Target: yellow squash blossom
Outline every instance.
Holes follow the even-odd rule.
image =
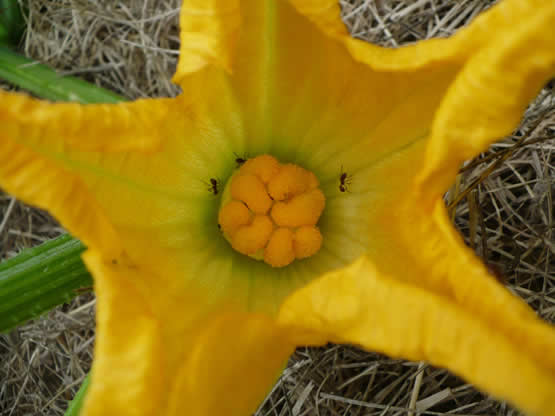
[[[446,216],[442,195],[454,180],[460,164],[515,128],[526,106],[555,71],[555,2],[544,0],[503,0],[450,39],[430,40],[396,50],[386,50],[351,38],[343,25],[337,0],[184,0],[181,12],[181,54],[174,80],[184,91],[176,99],[149,99],[114,105],[51,104],[13,93],[0,93],[0,186],[24,200],[48,209],[90,248],[83,257],[94,277],[98,303],[97,337],[92,379],[83,415],[248,415],[260,403],[296,345],[320,345],[328,341],[353,344],[371,350],[445,367],[497,397],[507,399],[532,415],[555,416],[555,331],[522,302],[501,286],[463,243]]]

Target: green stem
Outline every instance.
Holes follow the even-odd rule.
[[[18,255],[0,264],[0,332],[5,332],[29,320],[37,317],[58,305],[69,301],[78,294],[75,290],[87,286],[92,286],[92,279],[79,255],[85,250],[85,246],[78,240],[67,234],[32,248],[24,250]]]
[[[33,93],[40,97],[54,101],[76,101],[82,103],[114,103],[126,100],[123,97],[101,87],[99,87],[77,78],[68,76],[62,76],[51,68],[47,66],[13,52],[6,48],[0,46],[0,78],[4,79],[9,82]]]
[[[17,0],[0,0],[0,44],[17,46],[20,41],[25,29],[25,22],[19,5]]]
[[[82,407],[90,381],[90,372],[85,378],[80,388],[69,405],[64,415],[65,416],[78,416]]]

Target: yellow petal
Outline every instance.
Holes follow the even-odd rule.
[[[458,168],[463,161],[486,149],[489,144],[510,133],[518,124],[527,105],[539,91],[547,80],[555,74],[555,2],[533,1],[520,2],[508,1],[501,3],[503,14],[498,13],[487,15],[487,23],[499,29],[491,35],[493,39],[473,55],[450,88],[441,105],[432,126],[432,133],[426,154],[425,167],[419,178],[424,192],[442,192],[453,182]]]
[[[335,342],[355,344],[367,349],[413,360],[425,360],[435,365],[446,367],[496,396],[510,400],[531,414],[549,416],[555,415],[552,399],[555,393],[555,368],[552,357],[555,350],[555,335],[553,329],[530,314],[515,318],[511,308],[523,309],[520,300],[506,296],[504,287],[497,286],[494,294],[504,299],[493,318],[481,316],[480,311],[467,309],[447,298],[379,272],[368,260],[363,258],[348,268],[325,276],[293,294],[284,304],[280,314],[280,321],[287,325],[296,325],[306,330],[303,342],[322,343],[322,333]],[[508,331],[498,324],[503,320],[511,320],[510,326],[519,332]],[[476,292],[473,297],[482,300],[482,306],[490,301]],[[482,278],[488,279],[484,271]]]
[[[336,39],[345,45],[354,59],[367,65],[376,70],[385,71],[412,71],[425,68],[432,68],[452,63],[459,63],[464,61],[497,35],[504,36],[504,32],[497,29],[515,27],[522,23],[521,19],[534,9],[540,11],[553,6],[542,0],[503,0],[475,18],[469,26],[459,29],[456,34],[447,39],[431,39],[410,44],[394,49],[380,47],[361,40],[352,38],[345,29],[342,21],[338,4],[336,0],[288,0],[293,4],[297,11],[305,16],[318,26],[320,30],[328,36]]]
[[[132,415],[155,415],[167,390],[164,384],[168,376],[165,372],[164,358],[166,353],[162,332],[163,326],[142,292],[134,286],[133,281],[141,279],[141,274],[130,270],[129,266],[120,261],[113,264],[111,260],[103,260],[98,253],[89,251],[83,256],[86,264],[95,277],[95,290],[97,294],[97,330],[95,342],[95,357],[92,370],[92,382],[88,391],[85,408],[81,413],[85,415],[127,414]],[[124,276],[115,275],[120,273]]]
[[[343,225],[346,235],[355,240],[356,230],[365,229],[370,237],[367,242],[366,256],[379,272],[378,277],[386,276],[387,280],[410,287],[414,302],[418,303],[418,296],[438,298],[443,302],[453,306],[462,317],[468,315],[485,326],[484,333],[510,335],[514,345],[527,344],[517,353],[522,361],[530,361],[553,376],[555,368],[555,331],[546,324],[538,325],[533,311],[522,302],[518,301],[487,272],[485,267],[465,245],[447,217],[441,194],[434,195],[433,203],[429,201],[430,195],[412,191],[411,178],[419,168],[419,160],[412,157],[424,147],[424,142],[397,154],[390,160],[385,160],[370,169],[377,176],[386,179],[378,186],[370,185],[365,203],[360,208],[369,214],[358,223]],[[395,327],[382,339],[383,344],[391,336],[391,343],[379,351],[412,359],[423,359],[448,368],[480,387],[499,396],[512,401],[527,410],[543,405],[534,403],[543,398],[532,398],[532,405],[525,396],[530,392],[525,390],[513,396],[513,392],[476,376],[473,368],[465,369],[451,364],[451,358],[445,359],[441,350],[436,357],[433,349],[427,356],[397,349],[402,348],[404,327],[397,327],[399,333],[394,337]],[[369,313],[373,313],[374,295],[373,291],[371,297],[361,293],[359,303],[369,304]],[[343,337],[341,341],[356,343],[373,350],[379,346]],[[487,337],[473,345],[477,355],[486,353],[480,350],[482,344],[489,342]],[[541,388],[553,396],[552,383]],[[358,192],[357,175],[354,175],[352,188]],[[507,366],[519,369],[520,364],[507,361]],[[391,313],[400,308],[391,299]],[[341,338],[343,334],[341,327],[333,334]],[[345,306],[344,312],[350,316],[350,306]],[[351,299],[344,304],[357,305]],[[339,197],[330,203],[335,204],[343,198]],[[485,363],[482,372],[489,371]],[[491,366],[503,365],[501,361]],[[437,342],[441,344],[443,340],[438,337]],[[306,309],[301,315],[308,316]],[[325,324],[320,318],[313,318]],[[391,189],[394,193],[387,192],[387,188]],[[321,334],[316,340],[321,341]],[[484,350],[490,351],[487,345]]]
[[[431,68],[444,64],[449,61],[459,61],[471,51],[472,46],[468,44],[468,39],[464,42],[441,39],[435,39],[423,41],[393,50],[373,45],[361,40],[355,39],[348,33],[342,20],[338,1],[333,0],[289,0],[299,13],[306,16],[311,21],[326,35],[342,43],[355,60],[366,64],[375,70],[398,71],[403,71],[419,69],[426,67]],[[473,36],[475,41],[479,36]]]
[[[88,251],[83,258],[95,277],[95,289],[98,295],[97,316],[97,332],[91,384],[82,414],[86,416],[123,415],[210,415],[219,414],[243,416],[254,411],[267,391],[276,380],[294,347],[285,331],[278,328],[274,322],[265,316],[240,312],[231,305],[212,305],[205,303],[193,292],[169,296],[159,287],[148,286],[158,279],[145,276],[146,270],[124,258],[115,263],[95,251]]]
[[[196,90],[200,75],[229,65],[211,62],[206,56],[220,56],[231,65],[231,75],[223,77],[223,82],[228,84],[237,100],[237,109],[245,129],[244,151],[251,154],[269,153],[286,160],[297,161],[318,175],[331,162],[339,169],[343,161],[356,160],[351,169],[362,166],[427,135],[435,109],[460,66],[458,60],[448,65],[433,65],[416,72],[398,74],[392,71],[374,70],[355,61],[341,39],[333,38],[324,33],[308,19],[299,14],[288,1],[250,0],[241,3],[239,11],[231,3],[209,2],[210,10],[199,12],[201,19],[187,8],[181,16],[182,27],[194,28],[196,38],[213,39],[205,44],[210,52],[182,56],[179,63],[188,70],[178,69],[176,77],[185,91]],[[189,62],[202,60],[204,70],[195,75],[193,67],[188,68]],[[347,34],[342,24],[329,23],[339,32]],[[339,5],[327,2],[326,8],[339,12]],[[302,9],[311,10],[317,2],[310,2]],[[182,46],[191,32],[187,29],[182,40]],[[224,54],[219,51],[224,43],[227,48]],[[242,17],[237,25],[237,14]],[[238,35],[226,36],[231,31]]]
[[[183,65],[203,60],[203,68],[212,61],[206,56],[219,56],[224,63],[215,63],[217,67],[231,68],[230,88],[235,91],[247,134],[246,148],[254,154],[267,152],[286,155],[317,172],[330,162],[329,155],[334,155],[338,171],[343,161],[354,161],[351,171],[427,136],[439,103],[443,100],[442,109],[434,121],[434,137],[427,156],[427,170],[422,179],[439,170],[441,163],[450,167],[473,154],[514,127],[521,111],[553,71],[553,17],[555,4],[541,0],[505,0],[479,16],[467,27],[448,39],[433,39],[393,50],[378,47],[350,37],[341,21],[339,5],[335,0],[292,0],[284,2],[252,0],[240,4],[214,1],[198,6],[196,1],[188,2],[180,21],[186,29],[182,43],[193,33],[195,38],[211,39],[203,43],[206,52],[182,56]],[[194,88],[195,77],[183,78],[199,68],[192,66],[186,71],[177,70],[185,90]],[[500,100],[509,115],[485,124]],[[443,190],[452,179],[452,175],[440,175]],[[482,102],[473,112],[466,109],[473,103]],[[499,95],[511,90],[509,101]],[[297,142],[292,150],[289,139],[293,136]],[[483,126],[477,129],[472,123],[474,119]],[[460,134],[473,129],[472,135]],[[456,75],[457,81],[449,87]]]
[[[321,220],[330,226],[320,227],[325,238],[321,255],[328,258],[310,260],[293,272],[284,274],[267,286],[265,279],[251,278],[249,302],[257,304],[279,303],[287,290],[275,289],[278,284],[288,288],[306,283],[305,279],[299,277],[308,274],[315,277],[323,270],[341,266],[361,255],[373,238],[371,233],[360,233],[355,218],[365,222],[368,214],[374,212],[369,201],[348,203],[357,188],[368,196],[377,196],[371,190],[379,188],[379,197],[374,198],[386,204],[406,185],[412,183],[414,170],[399,173],[403,179],[395,189],[386,185],[400,175],[385,180],[372,169],[378,164],[387,163],[393,171],[398,158],[409,159],[419,168],[423,147],[417,144],[425,141],[437,106],[461,65],[439,65],[408,73],[373,70],[355,61],[341,42],[326,35],[285,1],[256,1],[241,2],[241,23],[236,43],[230,46],[231,74],[223,72],[222,65],[206,61],[201,70],[178,73],[181,87],[195,97],[194,106],[202,105],[200,112],[209,122],[203,133],[209,132],[230,114],[238,115],[235,121],[243,128],[236,136],[221,129],[229,143],[229,152],[253,154],[270,153],[281,160],[296,161],[316,174],[319,180],[327,184],[326,194],[337,190],[336,182],[342,166],[353,176],[353,193],[347,199],[335,198]],[[224,4],[210,3],[215,9],[201,15],[212,22],[195,25],[195,16],[192,12],[181,17],[191,20],[186,26],[198,28],[198,37],[209,37],[224,32],[211,30],[226,24]],[[221,104],[216,98],[214,84],[221,85],[224,99]],[[253,267],[247,275],[258,276],[266,272]],[[338,232],[330,239],[326,233],[337,228]],[[209,44],[216,45],[226,43],[224,38]],[[225,267],[235,270],[232,259]],[[332,209],[345,215],[331,216]],[[356,243],[342,244],[345,239],[352,239]],[[227,282],[217,288],[236,286]],[[201,261],[194,259],[195,271]],[[242,297],[241,290],[235,289],[236,294]],[[349,235],[341,235],[347,227]],[[190,266],[184,264],[184,270],[191,270]]]
[[[239,136],[240,126],[230,120],[232,116],[221,116],[216,125],[199,103],[193,110],[184,96],[173,99],[156,99],[113,105],[52,104],[25,96],[3,93],[0,102],[0,119],[5,127],[0,134],[0,180],[4,189],[31,203],[47,209],[88,246],[101,248],[107,258],[118,258],[124,250],[135,261],[160,271],[168,287],[183,287],[199,272],[195,270],[202,258],[192,259],[192,252],[203,249],[206,256],[214,253],[214,240],[219,234],[217,227],[217,198],[208,190],[207,183],[232,162],[233,153],[229,148],[229,140]],[[216,94],[213,99],[226,108],[230,107],[223,94]],[[214,81],[211,86],[216,90],[221,86]],[[183,270],[192,270],[190,277]]]
[[[238,27],[241,20],[238,0],[183,0],[180,12],[180,56],[176,72],[173,81],[179,84],[186,75],[199,70],[209,64],[213,64],[231,71],[231,63],[234,46],[238,33]]]
[[[26,95],[0,92],[0,123],[3,127],[0,136],[0,178],[3,188],[28,202],[49,209],[53,214],[62,219],[67,227],[78,235],[88,244],[94,241],[106,248],[106,252],[117,252],[117,241],[112,227],[99,206],[98,200],[91,195],[89,188],[92,184],[72,172],[79,160],[97,161],[102,153],[113,155],[119,152],[132,151],[146,155],[159,147],[162,140],[160,125],[168,110],[170,100],[161,100],[154,106],[152,101],[142,100],[133,103],[89,105],[85,106],[75,103],[64,103],[54,104],[30,98]],[[97,168],[89,166],[89,170],[99,173]]]
[[[3,126],[2,137],[20,137],[26,144],[38,148],[45,145],[56,148],[67,147],[73,150],[114,152],[115,151],[154,151],[159,145],[163,138],[159,129],[159,124],[166,116],[171,99],[159,99],[156,106],[151,100],[138,100],[132,103],[84,105],[76,103],[51,103],[43,100],[29,99],[28,95],[0,91],[0,120]]]

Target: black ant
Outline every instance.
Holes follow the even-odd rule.
[[[352,181],[352,175],[349,175],[345,172],[343,172],[343,168],[341,165],[341,171],[339,179],[340,182],[339,187],[340,192],[350,192],[348,187],[351,185]]]
[[[235,162],[237,163],[238,167],[242,166],[248,159],[247,153],[246,155],[245,153],[242,157],[240,156],[236,153],[234,153],[235,157]]]
[[[210,184],[206,183],[208,186],[208,191],[216,195],[219,193],[219,180],[214,178],[210,178],[209,183]]]

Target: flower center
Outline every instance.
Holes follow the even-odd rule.
[[[316,225],[325,207],[325,196],[319,188],[319,181],[313,173],[295,164],[281,164],[271,155],[261,155],[245,161],[237,172],[230,178],[224,190],[218,221],[224,236],[236,251],[267,263],[273,267],[283,267],[298,259],[310,257],[321,248],[323,237]]]

